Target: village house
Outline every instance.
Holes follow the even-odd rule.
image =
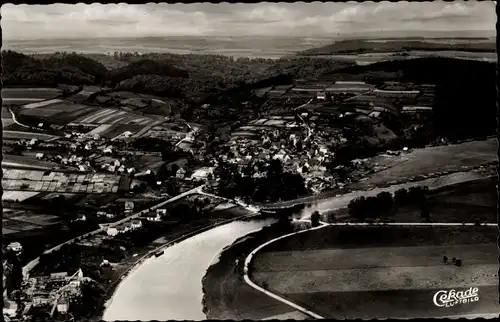
[[[134,202],[132,201],[125,201],[124,206],[125,211],[130,211],[134,210]]]
[[[131,229],[138,229],[142,227],[142,221],[140,220],[132,220],[130,225]]]
[[[167,212],[165,208],[164,210],[163,208],[161,209],[156,209],[156,213],[161,215],[164,216],[168,213]]]
[[[179,179],[183,179],[185,178],[186,170],[185,170],[182,168],[180,168],[176,173],[176,177]]]
[[[81,221],[86,221],[86,216],[83,214],[78,214],[76,218],[72,221],[76,222]]]
[[[160,213],[156,212],[156,213],[151,212],[146,215],[146,220],[150,221],[151,222],[158,222],[162,220]]]
[[[117,233],[119,233],[117,228],[115,227],[109,227],[106,232],[108,236],[114,237],[115,236],[119,234]]]

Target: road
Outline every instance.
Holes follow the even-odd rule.
[[[191,194],[200,193],[204,185],[201,185],[197,187],[185,192],[178,195],[165,201],[163,201],[154,206],[142,211],[133,214],[115,222],[109,224],[100,228],[77,237],[75,237],[51,248],[51,249],[45,251],[44,254],[50,253],[58,250],[64,245],[69,244],[79,239],[98,234],[105,229],[116,226],[131,220],[137,218],[141,215],[149,211],[153,211],[167,204],[183,198]],[[27,276],[32,269],[37,265],[38,265],[40,257],[38,257],[33,260],[23,267],[23,275]]]
[[[288,305],[293,309],[301,312],[315,319],[323,319],[325,318],[301,306],[286,299],[259,286],[252,281],[248,275],[251,263],[256,253],[273,242],[295,235],[304,233],[309,231],[321,229],[330,226],[420,226],[476,226],[476,223],[382,223],[378,224],[362,223],[328,223],[320,222],[320,226],[311,228],[296,232],[284,235],[266,242],[256,248],[246,257],[244,267],[244,279],[247,284],[253,288],[283,303]],[[480,226],[498,227],[498,223],[484,223]],[[300,222],[308,222],[305,220],[296,220]]]
[[[31,127],[21,123],[18,121],[15,114],[9,106],[8,110],[11,115],[13,122],[18,125],[23,127],[31,129]]]

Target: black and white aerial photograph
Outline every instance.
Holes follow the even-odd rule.
[[[89,4],[1,5],[2,42],[2,234],[3,318],[4,322],[154,320],[266,320],[460,318],[494,318],[500,316],[497,207],[498,193],[496,1],[437,1],[429,2],[310,2]]]

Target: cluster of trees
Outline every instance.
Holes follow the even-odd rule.
[[[10,296],[13,292],[15,290],[19,289],[23,280],[22,269],[22,264],[18,256],[14,252],[10,251],[6,251],[4,254],[4,259],[9,263],[11,268],[10,272],[6,276],[6,287],[7,295]]]
[[[396,191],[393,196],[390,192],[381,192],[376,196],[366,197],[362,196],[354,199],[349,203],[348,208],[349,214],[355,218],[362,220],[376,218],[382,216],[389,216],[393,214],[394,206],[398,207],[404,205],[415,204],[419,206],[421,211],[420,215],[422,219],[428,219],[430,216],[430,208],[428,200],[428,187],[425,186],[421,187],[412,187],[408,190],[403,188]]]
[[[103,65],[93,60],[77,54],[69,54],[38,59],[34,57],[27,56],[23,54],[8,50],[9,51],[2,51],[2,60],[3,64],[2,79],[4,86],[22,86],[26,85],[35,86],[39,85],[44,86],[56,86],[60,84],[77,85],[88,85],[100,83],[106,70]]]
[[[219,184],[219,194],[228,198],[242,197],[246,199],[261,202],[273,202],[273,201],[294,199],[308,192],[303,177],[298,174],[291,173],[283,171],[282,165],[279,160],[273,160],[264,166],[267,174],[263,177],[253,178],[250,173],[243,175],[239,172],[236,165],[220,162],[216,170],[219,174],[220,179]]]

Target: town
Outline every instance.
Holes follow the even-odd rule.
[[[71,46],[75,53],[23,49],[23,43],[2,51],[2,122],[3,128],[2,165],[4,321],[36,321],[161,320],[322,318],[421,317],[432,297],[421,299],[423,293],[478,282],[481,302],[492,289],[492,255],[495,186],[497,169],[495,64],[484,58],[495,51],[492,39],[463,38],[339,39],[271,39],[284,45],[278,57],[231,56],[236,41],[253,49],[268,46],[267,40],[253,39],[248,44],[239,38],[149,38],[126,39],[97,54],[80,46],[87,40],[75,40]],[[384,305],[374,294],[379,291],[412,292],[393,296],[398,308],[376,311]],[[470,314],[482,314],[491,307],[489,302],[474,307],[475,299]],[[414,296],[419,304],[411,309],[399,299]],[[438,316],[459,316],[459,307],[442,313],[428,309]],[[118,50],[154,46],[154,50],[131,53]],[[450,51],[467,53],[467,58],[450,57]],[[172,50],[185,43],[192,49]]]

